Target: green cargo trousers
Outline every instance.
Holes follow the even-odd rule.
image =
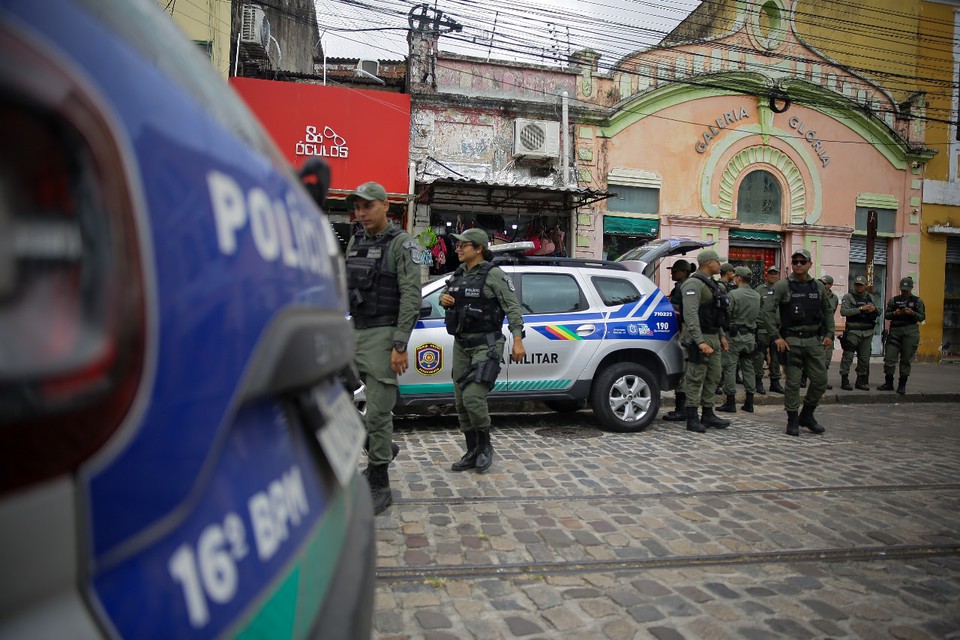
[[[713,408],[715,403],[715,390],[721,379],[722,373],[722,362],[720,340],[717,335],[704,334],[703,340],[714,349],[713,353],[705,358],[705,362],[699,364],[687,361],[684,376],[684,391],[686,395],[686,407],[700,408],[700,406]],[[685,343],[684,349],[689,359],[689,352]]]
[[[489,347],[485,344],[469,347],[463,347],[460,340],[455,340],[453,354],[452,375],[454,386],[455,407],[457,411],[460,429],[464,433],[471,431],[485,431],[490,429],[491,423],[488,407],[487,396],[491,389],[484,384],[470,382],[462,388],[458,381],[473,364],[479,364],[488,359]],[[496,343],[496,350],[498,361],[502,357],[505,339],[501,336]]]
[[[854,358],[857,357],[856,373],[859,378],[866,380],[869,376],[869,363],[871,355],[871,343],[874,336],[874,330],[867,330],[847,329],[844,340],[846,346],[843,351],[840,367],[840,376],[848,377]]]
[[[368,463],[375,466],[389,464],[393,458],[391,449],[393,432],[392,411],[396,403],[398,388],[397,377],[391,368],[391,354],[393,347],[393,335],[396,328],[391,326],[357,330],[357,341],[355,357],[355,363],[361,379],[365,386],[366,408],[364,421],[368,435]]]
[[[911,370],[911,361],[918,348],[920,337],[919,326],[915,324],[904,327],[891,328],[888,333],[884,353],[884,376],[894,376],[899,363],[899,377],[904,378],[909,377]]]
[[[790,347],[789,356],[790,362],[785,368],[786,380],[784,398],[784,404],[786,411],[798,411],[801,405],[800,388],[801,377],[805,374],[809,381],[803,403],[814,407],[818,405],[826,389],[827,383],[826,367],[824,360],[824,347],[821,338],[816,337],[802,338],[789,336],[785,339]]]
[[[753,334],[746,333],[729,339],[729,352],[723,352],[723,391],[725,395],[736,395],[736,371],[739,364],[743,381],[744,388],[747,393],[755,394],[756,386],[756,379],[754,364],[756,341]]]
[[[771,355],[771,344],[777,338],[766,332],[758,331],[757,336],[758,349],[754,356],[753,364],[756,377],[763,378],[764,366],[768,355]],[[769,377],[771,381],[779,381],[781,378],[781,368],[776,358],[776,354],[773,352],[769,366]]]

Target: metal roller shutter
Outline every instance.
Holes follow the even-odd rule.
[[[865,264],[866,260],[866,247],[867,241],[866,236],[852,235],[850,242],[850,252],[849,263]],[[887,265],[887,260],[888,240],[885,238],[877,238],[874,243],[874,265]]]
[[[952,264],[956,265],[960,264],[960,238],[952,237],[947,239],[946,262],[948,264]]]

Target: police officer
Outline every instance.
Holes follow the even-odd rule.
[[[814,433],[823,433],[825,429],[815,419],[814,412],[826,388],[827,382],[823,351],[832,344],[835,328],[834,318],[823,284],[809,275],[812,264],[810,251],[798,248],[791,256],[792,273],[787,279],[777,282],[774,288],[773,301],[778,318],[779,336],[775,341],[776,349],[785,361],[786,379],[784,402],[788,418],[786,432],[789,436],[799,436],[799,426],[804,426]],[[800,377],[805,373],[809,380],[809,388],[806,393],[800,413]]]
[[[724,363],[723,380],[723,389],[726,399],[724,405],[718,407],[716,411],[736,413],[736,369],[740,366],[746,394],[742,411],[753,412],[754,408],[755,378],[753,363],[756,346],[757,323],[759,319],[761,296],[749,286],[752,273],[747,266],[738,266],[735,270],[734,286],[729,295],[729,359]]]
[[[911,371],[911,361],[917,350],[920,337],[919,326],[925,319],[925,305],[920,298],[912,294],[914,283],[911,277],[906,277],[900,280],[900,294],[890,299],[885,308],[885,318],[890,322],[884,349],[884,366],[885,382],[877,390],[893,391],[893,376],[899,361],[899,377],[896,392],[901,395],[905,395],[906,383]]]
[[[699,253],[697,260],[700,268],[681,284],[682,300],[682,314],[684,325],[681,342],[687,352],[687,361],[684,377],[687,417],[686,430],[704,434],[706,427],[725,428],[731,425],[729,421],[720,419],[714,412],[714,390],[722,376],[720,350],[726,351],[729,347],[723,328],[727,323],[727,299],[720,284],[713,280],[713,276],[719,273],[720,263],[717,251],[705,250]],[[697,412],[702,405],[702,421]]]
[[[839,304],[839,298],[836,293],[832,291],[834,279],[828,274],[821,277],[820,280],[822,282],[827,293],[827,297],[833,310],[834,317]],[[834,349],[833,344],[829,347],[825,347],[824,351],[825,355],[825,367],[828,372],[832,362],[832,357]],[[832,390],[833,386],[828,382],[826,389]]]
[[[736,286],[734,281],[735,275],[735,269],[734,265],[728,262],[721,262],[719,282],[724,293],[728,295]],[[721,355],[721,363],[722,371],[726,371],[729,363],[733,355],[728,351],[723,351]],[[716,387],[715,394],[718,395],[723,394],[723,381],[721,377],[721,383]]]
[[[855,389],[869,391],[869,365],[871,353],[871,345],[876,329],[876,323],[879,317],[879,311],[871,294],[866,291],[866,280],[864,276],[856,276],[853,281],[853,291],[845,294],[841,300],[840,313],[846,320],[846,328],[841,337],[841,345],[843,352],[840,368],[841,382],[841,390],[852,390],[849,379],[849,373],[853,359],[857,358]]]
[[[678,324],[682,325],[681,306],[682,301],[681,286],[693,269],[690,263],[684,259],[678,259],[671,267],[671,278],[675,284],[669,295],[669,299],[674,310],[678,317]],[[683,379],[682,375],[675,392],[675,409],[663,416],[663,420],[682,422],[686,420],[685,394],[683,390]]]
[[[754,359],[754,367],[756,378],[756,393],[763,395],[766,393],[763,384],[764,363],[768,362],[771,392],[784,393],[781,383],[781,370],[775,350],[772,344],[775,337],[777,325],[775,309],[773,308],[772,299],[775,284],[780,278],[780,271],[774,264],[767,268],[765,281],[754,289],[761,295],[761,321],[758,325],[758,331],[757,335],[758,349]]]
[[[387,195],[383,186],[375,182],[368,182],[361,185],[347,197],[348,206],[352,206],[362,227],[348,242],[346,262],[350,312],[357,332],[355,362],[359,375],[365,384],[366,408],[364,419],[368,435],[368,465],[364,473],[368,480],[376,514],[381,513],[393,502],[387,467],[396,454],[392,441],[393,429],[392,412],[397,396],[397,377],[408,369],[407,342],[418,316],[421,297],[420,267],[415,263],[413,252],[419,250],[419,244],[389,221]]]
[[[485,472],[491,466],[494,453],[490,436],[491,423],[486,396],[493,387],[499,372],[505,339],[502,332],[504,316],[509,319],[508,327],[513,337],[511,359],[516,362],[524,360],[525,350],[522,340],[523,318],[512,280],[500,268],[493,265],[487,233],[477,227],[452,236],[458,242],[456,251],[461,264],[450,278],[440,298],[440,304],[446,309],[445,322],[448,333],[455,336],[452,370],[455,400],[460,428],[466,439],[466,452],[460,460],[452,464],[452,471],[462,471],[475,468],[479,472]]]

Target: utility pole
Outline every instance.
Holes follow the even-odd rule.
[[[872,294],[874,285],[874,252],[877,229],[877,223],[878,215],[876,210],[867,210],[867,217],[866,265],[866,275],[867,291]]]

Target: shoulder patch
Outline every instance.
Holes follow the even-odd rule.
[[[502,278],[503,280],[507,285],[509,289],[513,292],[515,292],[515,287],[511,277],[509,275],[505,274],[504,274]]]
[[[693,290],[688,290],[684,292],[686,296],[687,295],[696,295],[697,293],[697,291]]]

